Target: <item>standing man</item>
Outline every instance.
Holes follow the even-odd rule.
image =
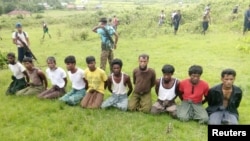
[[[43,21],[43,39],[44,39],[46,32],[48,34],[51,39],[51,35],[49,33],[49,29],[46,23]]]
[[[209,23],[211,23],[210,10],[210,8],[208,8],[205,12],[203,16],[202,26],[203,28],[202,34],[206,35],[205,34],[205,33],[207,30],[209,26]]]
[[[165,21],[166,16],[164,12],[164,10],[161,10],[160,16],[159,17],[159,21],[158,25],[161,26],[164,24],[164,19]]]
[[[12,73],[13,73],[12,77],[12,81],[8,88],[6,92],[6,95],[14,94],[19,90],[24,89],[27,85],[28,82],[29,84],[29,77],[25,68],[20,62],[16,62],[16,58],[14,53],[11,52],[7,54],[8,66]],[[26,81],[25,79],[26,77]]]
[[[84,108],[91,108],[93,109],[100,108],[101,105],[103,101],[105,89],[107,84],[107,76],[104,70],[101,69],[96,67],[95,64],[96,64],[94,56],[90,56],[86,57],[86,62],[88,66],[88,67],[85,71],[85,76],[88,83],[88,87],[86,96],[82,99],[81,103],[81,107]]]
[[[32,57],[31,53],[27,51],[26,47],[25,49],[26,44],[28,48],[30,45],[29,38],[27,32],[25,32],[22,30],[22,26],[21,23],[17,23],[16,26],[17,31],[16,31],[12,33],[12,37],[13,43],[17,46],[18,52],[18,61],[21,62],[23,61],[24,57]]]
[[[86,90],[88,86],[88,84],[85,78],[85,73],[82,69],[77,67],[76,65],[76,61],[75,56],[71,55],[69,56],[67,56],[64,61],[66,65],[68,72],[69,79],[70,79],[72,83],[72,87],[71,91],[70,91],[63,96],[59,98],[59,100],[64,102],[69,105],[74,106],[80,103],[80,102],[85,95],[86,94]]]
[[[63,96],[65,93],[65,88],[67,84],[67,78],[66,73],[61,67],[57,67],[56,65],[56,61],[55,57],[51,56],[47,58],[47,62],[48,68],[46,70],[47,77],[51,80],[52,87],[50,89],[46,90],[38,95],[38,98],[49,99],[54,99]]]
[[[225,124],[238,124],[239,116],[238,110],[237,110],[240,104],[242,97],[242,91],[239,87],[234,85],[236,74],[235,70],[231,69],[226,69],[221,72],[221,79],[222,83],[217,85],[216,85],[209,90],[207,99],[208,101],[208,106],[206,109],[209,115],[209,119],[208,124],[214,124],[218,125]]]
[[[151,107],[152,105],[151,88],[155,85],[155,81],[156,77],[155,70],[151,68],[148,68],[149,55],[145,54],[141,54],[138,58],[139,63],[139,67],[135,68],[133,72],[133,79],[134,87],[134,91],[129,100],[129,110],[134,111],[138,111],[147,113],[150,112]]]
[[[180,21],[182,17],[181,12],[180,14],[180,10],[177,10],[177,12],[174,16],[173,18],[174,32],[175,36],[178,30]]]
[[[163,66],[162,70],[163,76],[159,79],[156,80],[155,88],[155,92],[156,92],[158,98],[156,103],[154,103],[151,109],[151,113],[154,114],[165,113],[169,113],[172,117],[176,117],[176,105],[175,100],[178,94],[178,89],[179,81],[177,78],[173,78],[172,75],[174,74],[175,68],[171,65],[167,64]]]
[[[203,71],[202,67],[198,65],[194,65],[189,68],[189,69],[188,73],[190,78],[181,81],[179,85],[179,96],[181,100],[181,105],[177,106],[177,117],[182,121],[194,120],[198,120],[200,124],[201,123],[207,123],[208,119],[208,115],[205,109],[202,104],[206,102],[204,97],[206,97],[208,92],[209,87],[208,83],[202,80],[200,80],[201,74],[202,76]]]
[[[114,57],[113,53],[113,49],[117,49],[118,35],[113,27],[107,24],[107,19],[105,18],[101,18],[100,20],[100,24],[92,29],[92,31],[98,33],[101,37],[101,51],[102,49],[100,60],[100,68],[104,70],[105,72],[106,68],[107,61],[108,59],[110,70],[111,73],[111,62],[112,61]],[[115,40],[114,42],[112,38],[113,34],[115,36]]]
[[[243,35],[246,34],[244,33],[250,30],[250,4],[248,10],[247,9],[244,15],[244,24]]]
[[[108,78],[107,83],[108,89],[112,94],[112,96],[107,99],[102,103],[101,108],[105,109],[106,108],[113,106],[118,108],[124,111],[127,111],[128,103],[128,97],[131,93],[133,89],[133,87],[131,81],[130,76],[122,72],[121,72],[123,64],[121,59],[114,59],[112,62],[112,68],[113,72]],[[127,89],[128,87],[128,91]]]

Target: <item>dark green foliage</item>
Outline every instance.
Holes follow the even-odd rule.
[[[6,68],[7,62],[6,55],[8,54],[0,51],[0,69],[2,69]]]

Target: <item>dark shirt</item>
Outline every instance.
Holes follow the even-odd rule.
[[[219,84],[209,89],[208,95],[207,97],[208,103],[208,107],[206,109],[209,115],[217,111],[223,110],[220,108],[223,107],[223,97],[222,84]],[[233,86],[233,90],[230,97],[228,102],[228,106],[224,108],[228,111],[233,114],[234,114],[238,117],[239,116],[237,108],[239,107],[242,97],[242,90],[238,87],[234,85]]]
[[[133,82],[135,86],[134,91],[135,93],[140,94],[144,94],[150,92],[152,87],[154,86],[156,77],[155,71],[151,68],[149,68],[145,71],[141,71],[139,68],[135,68],[137,69],[134,69],[133,74]]]

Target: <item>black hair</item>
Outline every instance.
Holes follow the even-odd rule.
[[[163,74],[168,73],[174,74],[175,68],[171,65],[167,64],[162,67],[162,72]]]
[[[87,56],[86,59],[86,63],[89,64],[94,61],[95,63],[95,57],[93,56]]]
[[[222,78],[226,75],[233,75],[235,78],[236,74],[236,71],[234,69],[228,68],[229,69],[224,69],[221,73],[221,78]]]
[[[106,23],[107,23],[107,19],[108,18],[104,17],[100,19],[99,22]]]
[[[71,55],[69,56],[67,56],[64,61],[65,63],[69,63],[76,64],[76,61],[75,56]]]
[[[31,57],[25,57],[22,62],[26,62],[33,63],[33,61]]]
[[[11,57],[16,58],[14,53],[13,52],[9,52],[7,55],[7,57]]]
[[[47,62],[50,61],[54,62],[56,65],[56,61],[55,57],[51,56],[47,58]]]
[[[142,56],[143,59],[147,58],[148,61],[149,59],[149,55],[147,54],[141,54],[141,56],[140,54],[138,58],[139,60]]]
[[[203,71],[203,68],[199,65],[192,65],[189,69],[188,74],[189,72],[189,76],[193,74],[198,74],[202,75]]]
[[[117,58],[115,59],[113,59],[111,63],[112,68],[114,64],[115,65],[119,65],[121,69],[123,65],[123,64],[122,60]]]

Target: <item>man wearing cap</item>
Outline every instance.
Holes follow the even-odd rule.
[[[98,33],[101,37],[101,49],[102,49],[100,61],[100,68],[104,70],[105,72],[107,61],[108,60],[110,68],[110,73],[111,71],[111,63],[114,57],[113,53],[113,49],[116,49],[118,40],[118,35],[113,27],[107,24],[107,18],[101,18],[100,21],[99,25],[95,26],[92,30],[93,32]],[[115,40],[113,41],[112,37],[113,35],[115,36]]]
[[[17,23],[16,26],[17,31],[12,33],[12,35],[13,43],[17,45],[18,53],[18,61],[21,62],[22,62],[24,57],[26,56],[27,57],[32,57],[31,53],[26,51],[25,46],[22,42],[24,42],[28,47],[30,44],[27,32],[25,32],[22,30],[22,26],[21,23]]]

